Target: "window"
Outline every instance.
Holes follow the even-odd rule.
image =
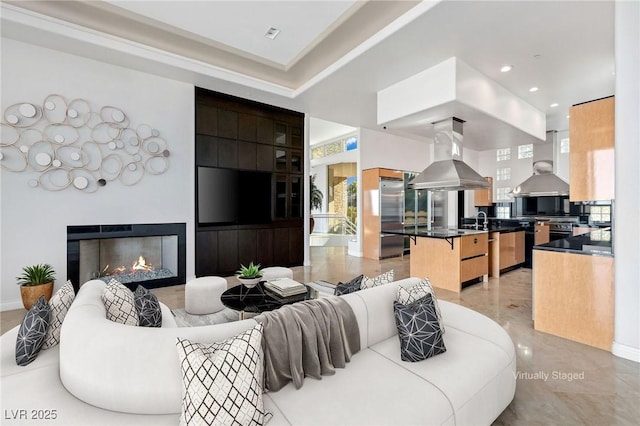
[[[511,189],[510,187],[500,187],[496,189],[496,197],[497,201],[508,201],[511,199],[511,195],[508,193],[512,190]]]
[[[496,217],[502,219],[506,219],[510,218],[510,206],[506,205],[501,205],[496,207]]]
[[[500,149],[496,149],[496,160],[499,161],[504,161],[509,160],[511,159],[511,155],[510,148],[504,148]]]
[[[560,153],[561,153],[565,154],[570,152],[570,139],[568,138],[563,138],[560,143]]]
[[[531,158],[533,157],[533,144],[528,144],[526,145],[522,145],[518,146],[518,159]]]
[[[611,206],[606,206],[591,206],[590,209],[590,219],[589,217],[590,222],[611,222]]]
[[[356,136],[352,136],[350,137],[331,142],[325,143],[320,146],[312,147],[311,155],[311,159],[313,160],[357,149],[357,143],[358,141]]]
[[[505,168],[500,168],[496,170],[496,179],[497,181],[501,181],[510,180],[511,178],[511,170],[510,166]]]

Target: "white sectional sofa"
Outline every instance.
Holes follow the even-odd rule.
[[[398,286],[416,283],[418,279],[410,278],[344,296],[357,317],[362,348],[343,369],[318,381],[308,377],[299,391],[291,383],[279,391],[264,394],[265,408],[274,414],[268,425],[364,425],[491,424],[514,398],[516,359],[513,343],[503,328],[488,318],[472,310],[444,301],[440,303],[445,329],[444,340],[447,352],[417,363],[402,362],[392,305]],[[163,327],[154,329],[121,325],[107,320],[100,296],[104,285],[102,281],[89,281],[82,286],[63,324],[60,345],[40,353],[37,359],[25,368],[15,365],[14,351],[17,327],[1,337],[2,397],[3,425],[33,424],[82,425],[177,425],[181,404],[182,382],[175,342],[177,337],[205,343],[224,339],[254,326],[253,319],[203,327],[177,328],[169,310],[163,306]]]

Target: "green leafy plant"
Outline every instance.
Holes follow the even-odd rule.
[[[312,175],[310,179],[310,210],[317,210],[321,209],[322,205],[323,198],[323,194],[320,189],[316,186],[315,181],[316,175]]]
[[[17,277],[17,285],[32,286],[52,282],[55,280],[55,272],[52,266],[48,264],[38,264],[24,267],[22,274]]]
[[[246,278],[248,279],[262,277],[261,267],[260,263],[256,265],[252,262],[248,266],[240,265],[241,266],[237,273],[239,274],[239,278]]]

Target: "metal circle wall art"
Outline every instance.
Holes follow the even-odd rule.
[[[3,120],[0,124],[0,168],[14,173],[27,172],[31,174],[25,183],[32,188],[39,188],[51,191],[59,191],[70,188],[87,193],[94,192],[115,182],[128,186],[135,185],[147,175],[159,175],[168,171],[170,151],[159,130],[147,124],[140,124],[134,127],[128,115],[121,108],[114,106],[105,106],[95,110],[85,99],[74,99],[68,102],[62,95],[50,94],[40,104],[29,102],[16,103],[6,108],[3,113]]]

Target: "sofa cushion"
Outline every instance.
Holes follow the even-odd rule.
[[[361,284],[361,289],[366,289],[390,283],[394,281],[394,271],[393,269],[389,271],[372,278],[365,276],[364,277]]]
[[[50,322],[42,348],[43,349],[48,349],[57,345],[60,340],[60,332],[63,321],[74,299],[75,295],[72,283],[69,279],[53,296],[49,301],[49,305],[51,309],[50,318]]]
[[[15,358],[17,365],[24,366],[35,360],[44,342],[49,324],[50,308],[48,303],[44,296],[40,297],[27,313],[24,318],[19,329],[15,344]]]
[[[161,327],[163,319],[160,304],[156,296],[147,289],[141,285],[138,285],[134,294],[135,307],[138,313],[139,325],[145,327]]]
[[[340,282],[335,286],[334,295],[340,296],[358,291],[361,289],[361,285],[364,275],[360,275],[345,283]]]
[[[513,398],[515,390],[516,359],[513,343],[503,328],[492,320],[481,314],[470,309],[445,301],[440,301],[444,320],[448,330],[443,339],[448,351],[425,361],[412,363],[402,362],[398,346],[398,338],[394,336],[371,347],[372,350],[406,369],[417,376],[431,383],[446,394],[456,412],[456,424],[491,424]]]
[[[401,359],[404,361],[414,362],[421,361],[447,351],[442,339],[442,332],[438,320],[432,295],[428,294],[423,298],[406,305],[394,301],[394,310],[400,343],[400,349]]]
[[[456,424],[464,425],[471,424],[491,424],[511,401],[515,391],[515,358],[509,362],[492,343],[449,327],[449,331],[442,337],[449,350],[442,354],[421,362],[410,363],[401,361],[397,337],[389,339],[376,345],[370,349],[399,365],[415,376],[432,384],[446,394],[456,413]]]
[[[114,322],[129,325],[133,325],[137,326],[139,323],[138,313],[135,306],[135,298],[133,292],[113,278],[107,285],[102,293],[102,298],[106,311],[106,318]]]
[[[180,362],[184,387],[182,409],[180,425],[194,424],[223,425],[237,424],[242,425],[262,425],[265,421],[265,412],[262,398],[263,382],[262,323],[222,342],[210,344],[202,344],[179,338],[177,340],[178,355]]]
[[[399,286],[396,298],[396,301],[404,305],[409,304],[423,298],[428,294],[432,295],[435,308],[439,324],[443,334],[445,331],[442,320],[442,316],[437,297],[433,288],[428,278],[425,278],[415,285],[404,285]]]
[[[397,294],[398,285],[410,285],[420,282],[419,278],[406,278],[387,285],[383,285],[372,288],[347,295],[342,297],[351,305],[358,318],[359,325],[361,336],[366,336],[367,345],[361,345],[361,347],[370,346],[387,339],[392,336],[397,340],[397,329],[393,309],[393,304]],[[364,312],[365,316],[361,324],[361,314]]]
[[[447,398],[438,388],[399,365],[367,348],[354,355],[352,361],[346,368],[337,370],[334,376],[322,376],[322,380],[307,379],[299,390],[291,383],[277,392],[270,392],[266,394],[286,417],[289,423],[293,425],[321,426],[338,425],[431,425],[454,424],[453,412]],[[397,337],[394,337],[395,348],[397,353]]]

